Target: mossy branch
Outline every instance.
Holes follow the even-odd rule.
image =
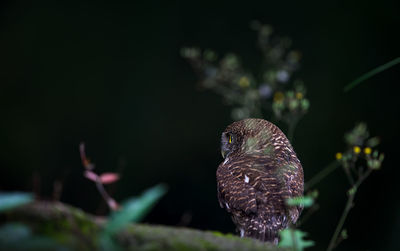
[[[37,201],[22,207],[20,207],[8,212],[6,217],[8,222],[19,222],[27,225],[33,230],[35,234],[49,237],[61,245],[74,250],[103,250],[101,234],[107,219],[93,216],[85,213],[81,210],[59,202],[49,202]],[[210,231],[203,231],[180,227],[165,226],[144,224],[129,224],[128,226],[114,235],[113,240],[120,249],[125,250],[261,250],[265,251],[280,250],[284,250],[271,244],[247,238],[240,238],[233,235]]]

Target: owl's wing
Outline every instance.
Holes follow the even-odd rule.
[[[249,183],[255,190],[257,195],[257,199],[262,207],[266,207],[271,212],[281,212],[285,211],[289,213],[292,222],[295,223],[302,210],[302,206],[294,207],[290,207],[286,206],[286,200],[292,197],[302,196],[303,192],[303,173],[300,163],[294,163],[282,162],[278,163],[261,158],[259,159],[253,159],[251,168],[244,169],[245,175],[249,177],[248,179]]]
[[[247,214],[256,213],[257,211],[256,196],[256,192],[254,188],[244,181],[245,177],[243,175],[242,169],[246,168],[243,163],[236,162],[230,165],[228,164],[221,164],[217,171],[217,186],[218,196],[219,202],[221,207],[225,208],[228,212],[232,212],[233,209],[242,211]]]
[[[304,190],[304,181],[303,170],[301,165],[299,161],[298,163],[293,164],[293,163],[288,166],[290,167],[287,167],[288,171],[286,171],[286,175],[284,176],[286,181],[289,193],[289,197],[294,197],[303,196]],[[303,209],[303,208],[302,204],[298,206],[289,208],[291,219],[294,224],[297,220]]]

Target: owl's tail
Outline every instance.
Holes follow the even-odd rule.
[[[267,217],[254,217],[248,221],[246,227],[241,230],[241,236],[254,238],[259,240],[273,243],[277,245],[279,241],[279,231],[287,227],[287,221],[285,216],[281,215],[275,216],[268,215]]]
[[[260,228],[257,229],[248,229],[244,231],[243,236],[244,237],[248,237],[260,240],[260,241],[269,242],[273,243],[273,244],[277,245],[279,241],[279,231],[274,229],[269,228],[264,225],[261,230]]]

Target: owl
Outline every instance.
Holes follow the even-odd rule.
[[[231,215],[241,237],[249,237],[278,244],[279,239],[279,231],[296,222],[302,210],[302,206],[287,206],[286,200],[292,197],[303,196],[304,185],[303,170],[301,164],[287,138],[279,128],[270,122],[260,119],[246,119],[233,123],[226,128],[221,137],[221,152],[224,159],[218,168],[216,174],[218,199],[221,207],[226,209]]]

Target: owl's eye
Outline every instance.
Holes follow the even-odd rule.
[[[232,136],[230,134],[229,137],[228,143],[231,144],[232,142]]]

